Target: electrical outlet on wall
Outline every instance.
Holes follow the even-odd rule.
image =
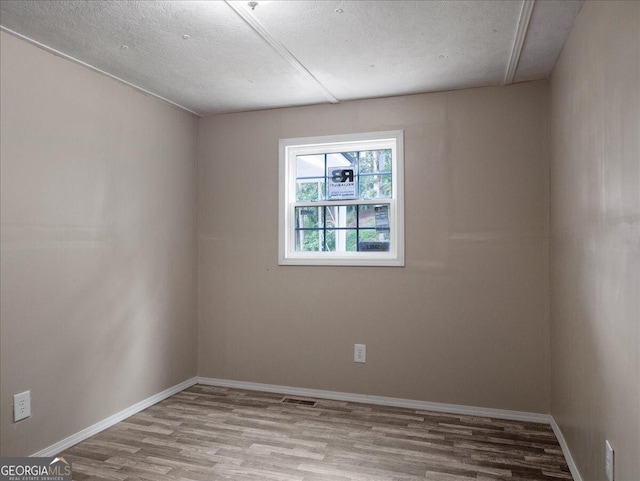
[[[606,474],[608,481],[614,481],[614,476],[615,472],[614,467],[614,451],[610,441],[606,440],[605,443],[605,468]]]
[[[23,419],[30,417],[31,413],[30,396],[30,391],[26,391],[21,393],[14,395],[14,422],[17,422]]]
[[[359,363],[366,363],[366,345],[362,344],[355,344],[354,347],[354,362]]]

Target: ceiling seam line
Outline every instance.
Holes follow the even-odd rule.
[[[150,91],[136,85],[87,63],[37,41],[29,37],[14,31],[4,26],[0,25],[0,30],[27,42],[48,52],[86,68],[132,88],[140,93],[142,93],[201,118],[203,115],[191,110],[188,108]]]
[[[225,3],[231,8],[264,40],[285,60],[308,79],[313,82],[327,100],[331,103],[336,104],[340,102],[299,60],[279,41],[269,33],[269,31],[254,17],[240,6],[236,6],[232,0],[225,0]]]
[[[523,0],[513,45],[511,51],[507,68],[504,79],[503,85],[508,85],[512,83],[519,63],[524,43],[528,30],[535,0]]]

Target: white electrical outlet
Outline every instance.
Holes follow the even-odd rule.
[[[605,442],[605,454],[606,452],[605,461],[605,466],[606,474],[608,481],[614,481],[614,476],[615,472],[614,467],[614,451],[612,445],[607,439]]]
[[[17,422],[23,419],[30,417],[31,413],[30,396],[30,391],[25,391],[25,392],[14,395],[14,422]]]
[[[354,347],[354,362],[359,363],[366,363],[366,345],[364,344],[355,344]]]

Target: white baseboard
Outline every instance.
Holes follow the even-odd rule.
[[[554,416],[550,416],[550,424],[557,438],[562,450],[564,456],[567,462],[569,469],[574,481],[582,481],[582,478],[575,462],[572,456],[562,432],[560,428],[553,417]]]
[[[33,454],[32,457],[51,457],[92,436],[141,411],[183,390],[196,384],[197,378],[194,377],[150,397],[117,413],[50,446]]]
[[[338,392],[304,388],[220,379],[204,377],[197,377],[197,383],[199,384],[285,394],[292,395],[355,402],[440,412],[475,416],[490,417],[508,420],[514,420],[550,424],[550,415],[544,414],[460,405],[439,403],[397,398]]]

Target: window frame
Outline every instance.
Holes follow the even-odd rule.
[[[279,139],[279,265],[356,266],[404,266],[404,131],[387,131],[299,138]],[[343,200],[296,201],[297,155],[322,154],[341,152],[376,150],[392,149],[391,165],[392,185],[392,193],[390,198]],[[307,206],[368,205],[389,204],[390,247],[388,251],[372,251],[338,252],[320,251],[304,252],[295,250],[295,208]]]

